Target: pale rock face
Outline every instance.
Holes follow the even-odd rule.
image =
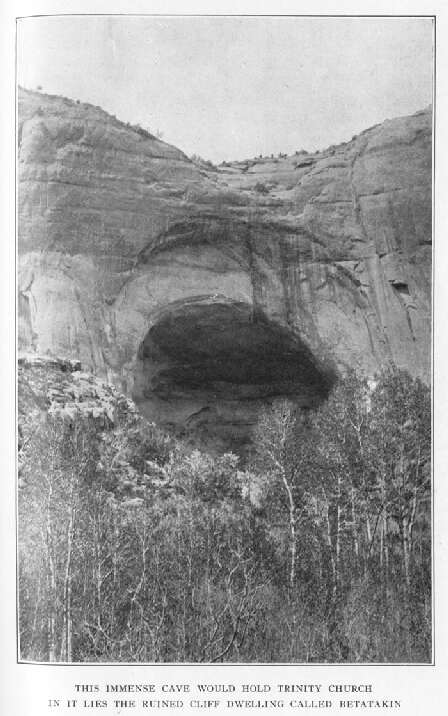
[[[38,93],[19,92],[19,348],[28,352],[80,359],[82,365],[135,398],[148,416],[219,449],[244,445],[261,406],[279,396],[289,396],[305,407],[322,401],[334,381],[349,366],[368,376],[391,362],[428,381],[430,376],[431,306],[431,167],[432,145],[430,109],[409,117],[388,121],[361,134],[348,143],[319,153],[233,163],[213,171],[191,162],[182,152],[105,114],[101,109]]]

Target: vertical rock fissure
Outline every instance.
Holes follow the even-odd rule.
[[[290,327],[292,327],[294,323],[294,310],[293,301],[291,293],[291,282],[289,279],[289,262],[288,257],[289,253],[289,249],[283,237],[280,237],[278,244],[279,248],[280,262],[280,276],[283,294],[286,324]]]
[[[256,221],[249,215],[247,231],[245,237],[245,243],[247,255],[249,277],[251,286],[252,298],[252,317],[255,323],[259,318],[261,313],[262,299],[262,284],[256,258],[256,254],[254,250],[252,235],[252,231],[256,225]]]

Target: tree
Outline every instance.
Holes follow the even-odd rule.
[[[84,487],[94,469],[96,458],[95,445],[88,428],[81,424],[74,424],[51,418],[27,436],[26,446],[22,452],[21,479],[24,485],[19,494],[19,506],[20,556],[22,576],[25,581],[31,578],[30,591],[36,578],[38,585],[39,601],[35,608],[34,624],[39,618],[46,621],[45,637],[41,632],[41,638],[36,646],[39,654],[48,661],[72,661],[73,607],[73,582],[76,569],[75,560],[80,551],[75,542],[83,537],[78,533],[80,510]],[[22,602],[21,617],[26,623],[28,613]],[[30,646],[33,650],[36,630],[34,625]],[[32,574],[37,564],[38,574]]]
[[[416,648],[430,649],[431,538],[430,518],[431,514],[431,405],[429,389],[419,379],[414,379],[405,371],[396,369],[388,371],[377,377],[376,384],[371,396],[369,457],[372,487],[381,515],[379,534],[376,538],[376,550],[379,560],[380,573],[386,599],[392,587],[402,595],[400,611],[405,628],[407,654],[409,659]]]
[[[235,454],[215,456],[191,449],[145,421],[120,397],[112,410],[95,411],[96,419],[80,409],[47,414],[44,403],[28,388],[19,431],[19,611],[21,656],[38,661],[345,661],[425,661],[431,657],[430,390],[403,371],[389,369],[370,383],[349,372],[316,410],[303,411],[291,401],[278,400],[262,412],[254,434],[255,460],[243,469]]]
[[[299,473],[297,461],[292,459],[293,438],[297,420],[297,412],[293,403],[286,400],[275,401],[271,409],[262,412],[255,435],[255,443],[258,456],[258,464],[262,466],[264,472],[265,482],[274,481],[281,492],[281,502],[285,503],[289,533],[289,548],[290,554],[288,578],[290,589],[294,590],[296,578],[297,526],[299,503]]]

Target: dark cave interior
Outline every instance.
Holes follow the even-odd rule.
[[[161,315],[148,332],[140,347],[138,358],[134,392],[134,398],[148,418],[174,430],[179,434],[195,437],[201,445],[220,451],[229,449],[240,452],[249,441],[260,408],[281,397],[287,397],[301,407],[312,407],[326,398],[334,379],[330,374],[324,373],[305,344],[288,329],[259,315],[254,316],[251,306],[242,302],[197,300],[172,307]]]

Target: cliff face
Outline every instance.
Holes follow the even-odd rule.
[[[391,362],[429,381],[430,368],[431,252],[431,110],[371,127],[348,143],[317,153],[231,163],[214,170],[192,162],[181,152],[140,129],[121,123],[98,108],[23,90],[19,95],[19,350],[79,359],[83,366],[135,398],[148,417],[200,437],[219,448],[245,442],[260,406],[277,396],[291,396],[307,407],[324,398],[337,376],[349,366],[367,375]]]

